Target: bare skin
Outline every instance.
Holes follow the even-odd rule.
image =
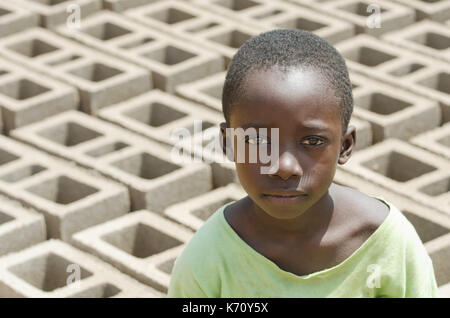
[[[339,101],[325,78],[312,69],[293,69],[283,73],[275,67],[266,71],[256,71],[248,74],[245,84],[245,94],[232,108],[229,128],[243,128],[254,127],[279,128],[279,169],[271,174],[260,174],[260,167],[268,164],[256,163],[236,163],[236,169],[240,182],[248,196],[228,206],[224,212],[226,220],[235,231],[248,245],[284,270],[297,275],[306,275],[337,265],[346,259],[366,241],[387,217],[390,209],[382,202],[350,188],[333,183],[337,164],[345,164],[351,155],[356,139],[355,127],[350,125],[342,135]],[[304,199],[282,205],[269,199],[266,194],[285,189],[295,189],[304,193]],[[246,146],[246,154],[250,147],[262,147],[261,141],[270,141],[270,134],[255,136]],[[225,153],[226,150],[225,133],[226,123],[220,123]]]

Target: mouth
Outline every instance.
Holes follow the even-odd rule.
[[[275,194],[263,194],[263,197],[274,203],[281,204],[290,204],[298,202],[306,199],[308,194],[304,193],[277,193]]]

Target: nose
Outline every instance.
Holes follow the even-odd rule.
[[[278,170],[268,175],[272,177],[280,177],[284,180],[288,180],[291,176],[295,176],[299,177],[303,175],[303,171],[299,162],[295,156],[289,151],[285,151],[279,156],[278,165]]]

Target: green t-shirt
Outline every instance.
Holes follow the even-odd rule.
[[[438,297],[438,290],[432,262],[413,226],[398,208],[381,197],[375,197],[390,206],[390,212],[384,221],[361,246],[342,262],[335,266],[306,275],[300,276],[281,269],[275,263],[258,252],[240,238],[226,220],[223,212],[225,207],[235,201],[230,202],[220,207],[195,234],[174,263],[168,294],[168,297],[282,297],[290,298],[315,297]]]

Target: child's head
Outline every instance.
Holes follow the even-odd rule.
[[[334,177],[337,163],[344,164],[350,156],[355,140],[355,129],[349,123],[353,108],[352,89],[344,59],[328,42],[310,32],[304,31],[282,29],[263,33],[247,41],[234,56],[229,66],[223,90],[222,103],[226,123],[221,123],[225,151],[226,144],[230,142],[225,139],[225,128],[267,128],[267,135],[260,134],[246,138],[245,149],[247,155],[250,147],[270,147],[270,128],[279,128],[279,145],[278,171],[271,174],[261,174],[259,168],[268,164],[243,162],[236,162],[237,173],[242,185],[254,202],[268,213],[277,218],[291,218],[302,213],[321,199],[327,191]],[[300,192],[305,194],[290,202],[281,204],[271,199],[266,194],[279,194],[283,190]],[[235,160],[236,147],[232,152]]]

